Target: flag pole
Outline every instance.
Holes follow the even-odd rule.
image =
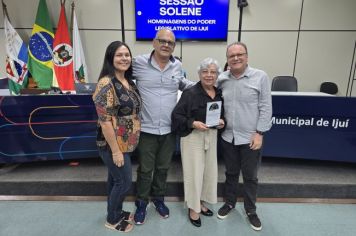
[[[71,18],[70,31],[72,37],[73,34],[73,21],[74,15],[75,5],[74,0],[71,5],[72,9],[71,7]]]
[[[7,7],[3,0],[2,1],[3,14],[4,18],[6,16],[8,19],[11,24],[11,22],[7,11]]]
[[[6,6],[3,0],[2,0],[2,4],[3,14],[4,14],[6,7]]]

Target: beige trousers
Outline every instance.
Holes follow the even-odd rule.
[[[184,191],[185,200],[187,207],[192,209],[198,213],[201,211],[201,206],[200,201],[207,202],[213,204],[217,202],[217,179],[218,181],[217,172],[217,129],[210,129],[206,131],[199,131],[194,129],[190,135],[181,138],[181,156],[183,169]]]

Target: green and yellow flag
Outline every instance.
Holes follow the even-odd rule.
[[[46,0],[40,0],[39,3],[35,22],[33,28],[28,47],[29,49],[28,68],[30,72],[37,84],[39,88],[50,88],[53,83],[53,60],[52,62],[53,54],[53,39],[54,37],[52,24],[49,15]]]
[[[22,88],[26,88],[28,84],[28,78],[27,76],[24,80],[23,84],[21,85],[17,83],[10,79],[8,79],[8,87],[11,95],[19,95]]]

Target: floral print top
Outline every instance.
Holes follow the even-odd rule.
[[[96,89],[93,95],[93,99],[96,109],[99,121],[111,121],[115,130],[117,140],[119,147],[122,152],[132,152],[137,146],[140,134],[140,118],[139,116],[141,108],[141,99],[135,84],[129,80],[130,89],[126,89],[119,80],[114,77],[112,78],[108,77],[104,77],[99,80]],[[107,143],[103,134],[102,133],[100,124],[98,121],[97,137],[97,147],[105,147]]]

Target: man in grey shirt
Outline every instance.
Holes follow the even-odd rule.
[[[169,210],[164,203],[164,197],[166,189],[166,182],[167,174],[176,145],[176,135],[171,133],[171,114],[177,102],[177,94],[178,90],[183,90],[195,84],[194,82],[187,80],[184,76],[181,62],[172,56],[175,46],[175,37],[173,32],[168,29],[161,29],[156,35],[153,41],[153,45],[154,49],[152,53],[138,56],[133,60],[133,72],[143,103],[141,118],[141,133],[139,143],[137,148],[138,152],[139,164],[137,172],[137,199],[135,203],[137,208],[134,217],[135,224],[143,224],[145,221],[147,204],[150,196],[158,213],[164,218],[169,217]]]
[[[229,213],[236,205],[239,176],[241,169],[243,178],[244,207],[251,226],[255,230],[262,230],[262,225],[256,213],[256,204],[257,187],[258,183],[257,174],[261,158],[261,151],[263,140],[263,134],[271,128],[272,108],[270,82],[268,76],[264,71],[252,68],[248,64],[248,54],[246,45],[240,42],[236,42],[229,45],[226,52],[227,62],[230,69],[220,75],[217,82],[218,86],[223,91],[226,126],[222,136],[221,148],[225,163],[226,170],[225,195],[225,204],[218,210],[218,218],[223,219],[227,217]]]

